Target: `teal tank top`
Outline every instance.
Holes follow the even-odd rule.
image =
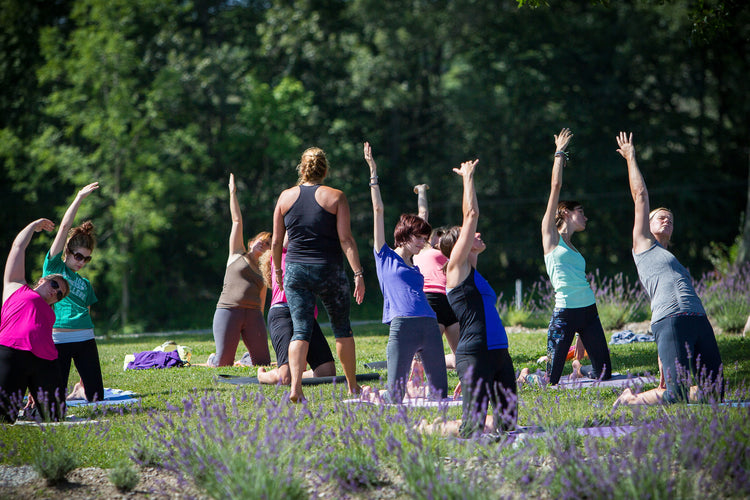
[[[544,256],[547,272],[555,291],[555,308],[580,308],[589,306],[595,303],[595,294],[586,278],[585,269],[585,260],[581,254],[567,246],[561,236],[558,244],[553,251]]]

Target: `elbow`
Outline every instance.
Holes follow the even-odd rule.
[[[467,220],[477,220],[479,217],[479,212],[478,208],[474,207],[467,209],[464,214],[464,218]]]

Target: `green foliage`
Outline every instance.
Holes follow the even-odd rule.
[[[109,471],[109,478],[113,485],[121,492],[128,492],[134,489],[137,485],[140,479],[140,475],[136,467],[129,461],[123,461],[114,468]]]
[[[80,465],[75,452],[69,446],[64,435],[57,432],[52,431],[46,433],[41,445],[36,451],[33,461],[34,470],[45,480],[48,485],[54,485],[65,481],[68,474]]]

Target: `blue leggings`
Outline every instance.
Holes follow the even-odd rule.
[[[593,378],[606,380],[611,378],[612,364],[608,347],[596,305],[592,304],[586,307],[578,308],[555,308],[549,325],[547,353],[548,359],[546,371],[550,384],[558,384],[567,358],[567,354],[576,332],[578,332],[593,366]]]
[[[723,398],[722,361],[712,327],[705,315],[676,315],[661,319],[651,325],[654,334],[667,388],[663,401],[669,403],[680,401],[687,401],[689,386],[693,383],[697,383],[704,389],[713,389]]]
[[[342,265],[305,264],[286,261],[286,267],[284,275],[284,289],[292,317],[294,333],[291,341],[300,340],[310,342],[315,320],[314,312],[316,303],[316,296],[320,298],[328,314],[335,338],[353,337],[349,318],[350,306],[350,287]]]

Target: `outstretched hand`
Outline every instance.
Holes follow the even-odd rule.
[[[228,186],[229,188],[230,193],[235,193],[236,191],[236,186],[234,177],[233,173],[230,173],[229,182]]]
[[[368,165],[370,169],[371,176],[376,175],[377,170],[377,166],[373,158],[372,153],[371,147],[369,142],[365,142],[363,148],[364,154],[364,158]]]
[[[473,174],[478,163],[480,159],[474,159],[476,160],[463,162],[462,161],[460,169],[454,168],[453,167],[453,171],[457,174],[463,177],[469,176],[473,175]]]
[[[34,228],[34,232],[48,231],[49,232],[54,231],[55,225],[51,220],[44,218],[40,218],[33,223]]]
[[[573,135],[569,128],[563,128],[558,135],[554,135],[556,147],[556,151],[565,151],[568,144]]]
[[[625,132],[621,131],[616,138],[619,147],[617,150],[626,160],[635,158],[635,149],[633,144],[632,135],[632,131],[629,135]]]
[[[421,192],[419,191],[425,192],[430,189],[428,184],[419,184],[414,186],[413,190],[415,194],[419,194]]]
[[[80,190],[79,189],[78,195],[79,197],[84,198],[86,197],[92,192],[99,188],[99,184],[98,181],[87,185]]]

